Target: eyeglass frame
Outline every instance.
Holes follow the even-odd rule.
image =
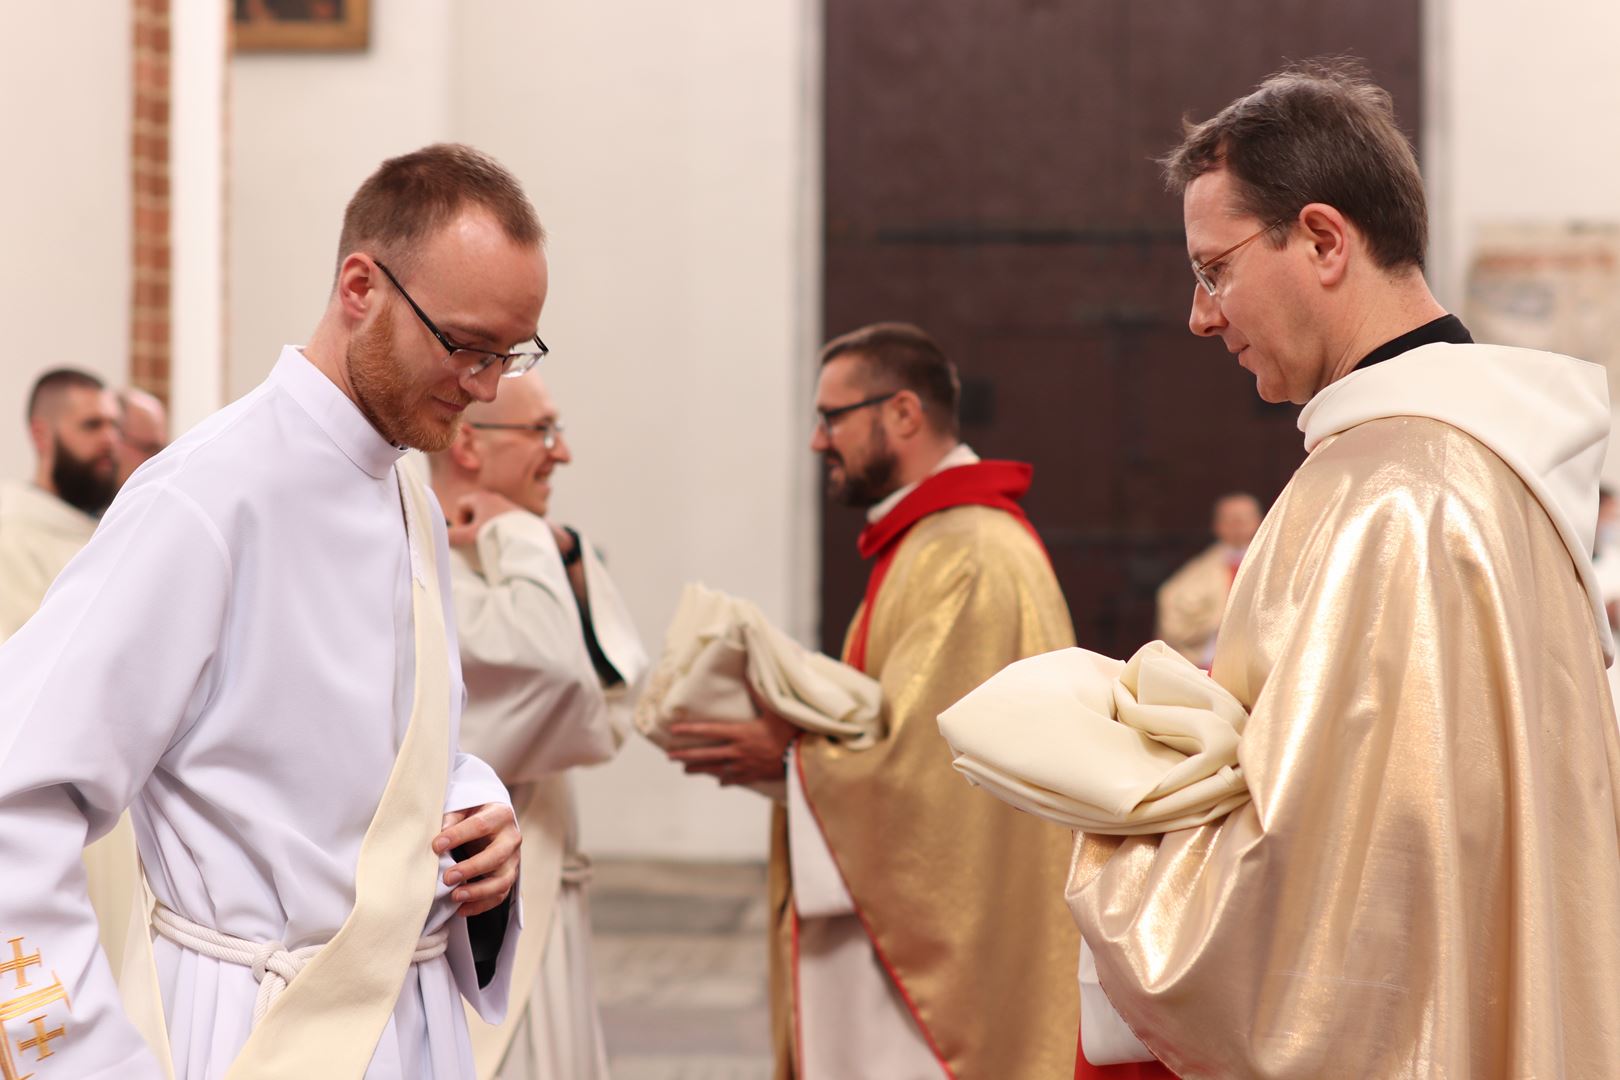
[[[511,423],[493,422],[469,422],[466,426],[479,430],[506,430],[521,431],[540,435],[543,447],[549,452],[554,450],[565,434],[564,425],[558,422]]]
[[[1203,287],[1211,298],[1217,297],[1217,284],[1207,271],[1268,232],[1292,220],[1291,218],[1280,218],[1263,226],[1259,230],[1209,259],[1201,261],[1189,258],[1192,271],[1199,285]]]
[[[535,367],[549,354],[549,349],[536,333],[531,339],[537,347],[537,351],[525,351],[504,353],[456,345],[446,334],[441,331],[411,296],[388,267],[373,256],[373,261],[405,300],[417,317],[447,352],[446,363],[458,352],[472,353],[483,357],[460,372],[468,377],[477,377],[499,360],[501,364],[500,378],[518,378]],[[528,363],[518,366],[516,360],[533,357]]]
[[[849,404],[828,409],[817,409],[818,417],[818,427],[830,433],[834,422],[846,414],[884,402],[903,392],[897,389]]]

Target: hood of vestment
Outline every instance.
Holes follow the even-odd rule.
[[[1318,392],[1305,406],[1298,419],[1308,453],[1333,435],[1373,420],[1397,416],[1420,416],[1444,422],[1477,439],[1512,468],[1541,503],[1562,539],[1587,594],[1605,658],[1612,663],[1616,651],[1592,559],[1596,526],[1598,486],[1611,424],[1607,376],[1603,367],[1559,354],[1504,346],[1437,343],[1419,347],[1379,364],[1356,371]]]

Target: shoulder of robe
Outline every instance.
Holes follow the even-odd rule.
[[[1016,592],[1016,583],[1036,580],[1056,582],[1045,554],[1021,521],[1007,513],[990,507],[962,506],[932,514],[918,523],[902,542],[892,574],[896,580],[905,580],[908,600],[927,602],[930,597],[964,587],[1005,589],[1009,594]]]
[[[1299,469],[1288,500],[1321,510],[1322,501],[1364,506],[1389,502],[1392,509],[1435,511],[1470,507],[1493,514],[1535,498],[1518,474],[1482,442],[1452,425],[1427,417],[1397,416],[1373,420],[1350,429],[1321,444]]]

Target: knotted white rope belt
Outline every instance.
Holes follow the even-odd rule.
[[[586,855],[579,852],[565,853],[561,871],[561,882],[566,885],[582,886],[590,883],[594,875],[592,860]]]
[[[253,1013],[253,1025],[257,1026],[277,997],[324,945],[313,945],[290,950],[281,942],[260,943],[226,934],[189,920],[158,902],[154,907],[151,924],[157,933],[180,947],[220,961],[250,968],[259,986]],[[411,958],[414,965],[440,957],[446,952],[449,932],[446,927],[421,938]]]

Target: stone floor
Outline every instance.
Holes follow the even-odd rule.
[[[771,1073],[766,975],[764,867],[756,865],[597,861],[591,895],[597,986],[614,1080],[768,1080]]]

